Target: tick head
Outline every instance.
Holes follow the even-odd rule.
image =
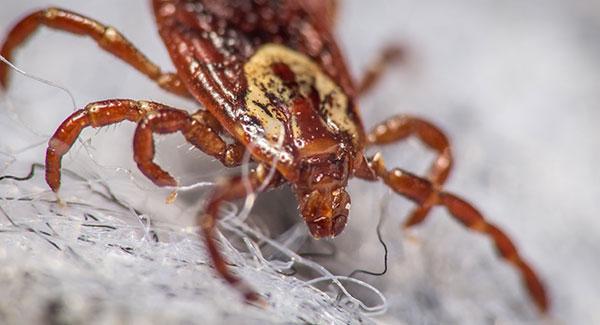
[[[331,191],[321,191],[316,189],[308,193],[303,194],[299,199],[300,211],[307,224],[312,236],[316,238],[329,237],[334,237],[340,234],[343,230],[347,222],[350,205],[350,197],[342,186]]]
[[[298,200],[300,212],[308,226],[311,233],[315,238],[334,237],[342,232],[347,222],[350,205],[350,197],[345,189],[351,168],[347,153],[341,149],[336,152],[315,154],[300,161],[298,165],[299,176],[293,187]]]

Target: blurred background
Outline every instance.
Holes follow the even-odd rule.
[[[334,241],[336,256],[317,260],[337,274],[347,274],[356,269],[382,270],[384,253],[376,237],[376,223],[384,215],[383,237],[390,250],[388,274],[380,277],[360,276],[364,280],[383,291],[389,301],[389,312],[379,317],[356,319],[360,322],[422,324],[596,324],[600,323],[600,222],[598,216],[600,138],[597,126],[600,116],[600,4],[593,0],[474,1],[341,0],[336,32],[353,74],[358,78],[383,47],[391,43],[405,46],[408,54],[404,63],[389,70],[375,90],[359,102],[366,128],[394,114],[406,113],[427,118],[445,130],[452,142],[456,164],[446,188],[472,201],[494,223],[504,228],[546,283],[552,304],[549,315],[541,318],[529,300],[514,269],[497,258],[489,241],[462,228],[441,209],[434,210],[425,224],[407,232],[398,227],[413,206],[403,198],[388,194],[385,186],[355,181],[350,186],[354,206],[347,231]],[[144,77],[102,51],[93,42],[43,28],[15,57],[14,63],[27,72],[62,85],[72,93],[79,108],[92,101],[113,98],[147,99],[194,111],[197,105],[163,92]],[[104,177],[118,183],[114,189],[128,203],[160,220],[189,225],[197,194],[183,195],[174,207],[164,206],[165,191],[158,190],[137,173],[131,152],[132,124],[124,124],[101,131],[89,131],[82,137],[93,145],[91,153],[80,146],[65,161],[65,166],[92,176],[92,166],[99,163]],[[45,142],[62,120],[74,109],[66,93],[12,73],[11,85],[0,106],[0,164],[43,162]],[[148,1],[91,0],[83,1],[4,0],[0,14],[0,34],[4,34],[18,18],[34,9],[51,5],[65,7],[116,27],[164,70],[173,69],[156,31]],[[158,160],[185,184],[209,181],[224,173],[222,167],[196,151],[190,151],[177,135],[160,140]],[[257,201],[254,218],[280,231],[299,220],[293,198],[283,189]],[[389,166],[399,166],[423,174],[434,156],[413,139],[407,143],[381,148]]]

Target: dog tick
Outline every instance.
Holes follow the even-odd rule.
[[[397,193],[413,201],[417,206],[405,223],[406,228],[422,222],[434,206],[444,206],[451,216],[470,229],[488,235],[494,242],[500,256],[518,269],[532,298],[543,312],[548,306],[545,291],[537,275],[521,257],[511,240],[499,228],[488,222],[470,203],[442,189],[452,167],[452,157],[448,139],[437,127],[421,119],[408,116],[395,116],[374,127],[373,131],[365,133],[359,114],[356,100],[374,85],[387,64],[402,55],[398,48],[389,48],[357,84],[351,78],[343,56],[332,34],[336,0],[195,0],[152,0],[159,32],[177,71],[166,74],[116,30],[87,17],[62,9],[52,8],[35,12],[22,19],[9,33],[1,48],[1,54],[9,60],[15,49],[41,26],[90,37],[102,48],[130,65],[170,92],[196,100],[203,108],[192,114],[155,102],[115,99],[92,103],[68,117],[49,140],[46,156],[46,180],[52,191],[59,192],[62,160],[84,128],[105,126],[127,120],[137,124],[133,142],[134,158],[140,170],[158,186],[177,186],[176,179],[153,162],[155,153],[153,134],[182,133],[188,142],[229,167],[240,165],[246,150],[258,166],[250,172],[247,180],[239,176],[230,177],[214,190],[198,220],[203,238],[218,273],[250,301],[259,301],[261,296],[230,271],[217,245],[215,237],[219,208],[224,201],[242,198],[248,194],[247,182],[255,192],[266,182],[268,190],[289,182],[297,198],[300,212],[314,238],[333,237],[342,232],[348,220],[350,197],[346,190],[349,178],[355,177],[370,181],[381,180]],[[414,135],[438,154],[427,176],[423,178],[401,169],[387,169],[380,153],[368,158],[364,152],[369,146],[391,144],[405,139]],[[7,87],[8,67],[0,64],[0,84]],[[277,170],[272,178],[266,179],[270,168]]]

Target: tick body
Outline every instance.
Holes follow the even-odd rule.
[[[220,252],[214,236],[220,206],[224,201],[242,198],[252,191],[269,189],[289,183],[297,198],[300,213],[314,238],[333,237],[342,232],[348,220],[350,197],[346,190],[349,179],[355,177],[370,181],[382,181],[397,193],[416,203],[404,226],[411,227],[422,222],[434,206],[444,206],[451,216],[470,229],[487,235],[493,240],[500,255],[518,269],[532,298],[541,310],[549,308],[545,292],[537,275],[521,257],[512,242],[499,228],[488,222],[470,203],[442,189],[453,163],[448,138],[428,121],[408,116],[395,116],[375,126],[371,132],[365,132],[357,107],[358,99],[374,85],[386,64],[400,57],[401,51],[392,47],[386,50],[359,83],[352,79],[332,33],[336,4],[335,0],[244,0],[212,1],[152,0],[159,33],[177,70],[170,73],[164,72],[115,29],[76,13],[54,8],[34,12],[17,23],[2,45],[1,54],[10,59],[15,49],[41,25],[92,38],[103,48],[153,80],[163,89],[196,100],[202,108],[193,114],[155,102],[125,99],[114,99],[89,104],[66,119],[50,139],[46,156],[46,180],[54,192],[59,191],[61,160],[85,127],[100,127],[128,120],[137,124],[133,142],[134,159],[142,172],[158,186],[177,186],[176,180],[153,161],[155,153],[153,135],[181,132],[189,143],[229,167],[240,165],[246,150],[257,164],[246,179],[234,176],[222,181],[212,193],[198,219],[201,232],[217,272],[250,301],[259,301],[261,296],[231,272]],[[391,144],[405,139],[414,135],[438,154],[425,178],[397,168],[388,170],[380,153],[368,158],[364,150],[370,146]],[[8,80],[8,67],[1,65],[0,82],[6,88]],[[276,170],[274,177],[267,177],[271,168]]]

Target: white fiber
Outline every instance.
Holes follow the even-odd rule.
[[[77,105],[74,97],[72,93],[66,88],[50,81],[27,73],[14,65],[4,57],[0,54],[0,61],[7,65],[14,71],[26,77],[47,85],[61,90],[65,92],[69,97],[73,105],[74,110],[76,109]]]

